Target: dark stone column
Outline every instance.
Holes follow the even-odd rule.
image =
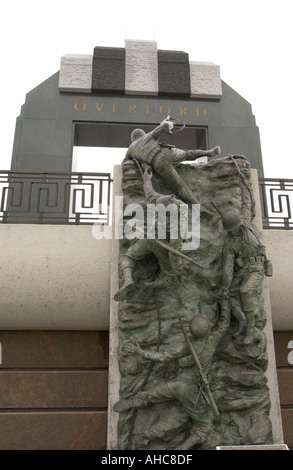
[[[107,92],[124,93],[125,87],[125,48],[95,47],[93,60],[92,91],[95,92]]]
[[[159,91],[160,94],[183,95],[190,96],[191,91],[190,80],[190,72],[189,57],[187,53],[174,51],[168,51],[158,50],[158,69]]]

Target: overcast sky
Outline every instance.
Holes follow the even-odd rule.
[[[1,169],[9,169],[14,136],[15,121],[27,93],[59,70],[61,56],[70,53],[92,54],[95,46],[124,47],[124,39],[143,39],[156,41],[159,49],[179,50],[189,53],[189,60],[212,62],[220,66],[222,79],[251,104],[260,132],[265,177],[293,178],[292,118],[293,104],[293,73],[292,48],[293,44],[292,9],[292,0],[188,0],[174,1],[106,0],[62,0],[46,2],[38,0],[10,0],[1,6],[1,119]]]

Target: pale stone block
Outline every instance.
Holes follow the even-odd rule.
[[[158,72],[157,49],[157,43],[153,41],[145,41],[125,40],[126,60],[126,66],[125,89],[125,94],[135,94],[158,95]]]
[[[220,72],[220,67],[212,63],[206,62],[190,62],[190,69],[191,91],[191,98],[204,98],[217,99],[221,98],[222,94],[222,90]]]
[[[271,307],[271,302],[268,277],[265,277],[263,283],[263,293],[264,307],[267,319],[264,331],[267,341],[267,347],[268,365],[266,375],[270,392],[271,407],[270,412],[270,417],[272,424],[272,428],[274,443],[284,443],[279,395],[275,354],[273,332],[273,327]],[[258,230],[263,241],[264,235],[262,225],[262,219],[260,198],[259,189],[257,170],[251,168],[251,179],[253,196],[255,201],[255,209],[256,215],[253,221],[253,223]]]
[[[2,260],[0,275],[1,321],[1,329],[14,330],[40,329],[67,330],[109,330],[110,289],[112,239],[94,239],[91,225],[9,224],[0,224],[0,240],[1,252],[6,253]]]
[[[109,335],[109,373],[108,408],[107,450],[117,450],[118,446],[118,438],[117,429],[119,414],[113,411],[113,404],[119,400],[120,375],[117,351],[119,343],[118,334],[119,323],[118,318],[118,302],[114,301],[114,296],[119,288],[119,254],[120,240],[115,238],[115,211],[117,209],[114,202],[112,212],[112,225],[113,229],[112,244],[111,277],[110,306]],[[122,168],[119,164],[114,167],[113,190],[113,200],[115,201],[115,196],[122,196]]]
[[[292,269],[293,235],[291,230],[263,230],[263,241],[267,249],[267,255],[273,266],[273,276],[268,279],[272,312],[273,328],[276,331],[293,331],[293,319],[292,310],[293,300],[292,277]]]
[[[272,262],[273,268],[273,276],[267,279],[271,309],[273,330],[278,331],[288,331],[293,330],[293,324],[292,307],[293,303],[292,276],[288,267],[288,262],[291,258],[293,250],[293,242],[292,231],[288,230],[264,230],[262,224],[262,217],[257,170],[251,169],[252,182],[254,193],[254,197],[256,204],[256,216],[254,220],[254,224],[262,234],[263,243],[266,247],[267,258]]]
[[[67,54],[61,58],[61,63],[59,79],[59,87],[60,91],[67,92],[76,92],[91,93],[92,83],[92,66],[93,56],[85,54]]]

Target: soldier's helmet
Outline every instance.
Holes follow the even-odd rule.
[[[132,131],[131,136],[131,140],[132,142],[136,140],[145,135],[145,132],[141,129],[134,129],[136,130]]]
[[[189,325],[189,327],[190,331],[195,338],[203,338],[207,336],[210,332],[212,328],[212,323],[209,319],[209,318],[203,315],[199,314],[194,317],[191,321]]]
[[[224,230],[229,231],[236,229],[238,227],[243,224],[243,222],[242,218],[237,212],[233,211],[226,211],[222,216],[222,222]]]

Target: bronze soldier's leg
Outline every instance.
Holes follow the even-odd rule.
[[[122,286],[116,294],[115,293],[114,300],[116,301],[120,301],[124,299],[126,294],[130,287],[134,286],[134,281],[132,277],[132,272],[135,265],[135,262],[143,258],[152,252],[152,243],[148,240],[144,239],[140,239],[135,242],[127,251],[121,258],[121,269],[123,277],[124,282]]]
[[[200,202],[196,197],[188,186],[182,179],[179,175],[174,167],[175,161],[176,160],[176,165],[185,160],[185,152],[181,150],[176,149],[176,153],[174,150],[174,159],[172,159],[172,156],[166,155],[161,155],[155,158],[152,163],[152,166],[155,171],[172,190],[182,201],[188,204],[200,204],[200,210],[201,214],[208,214],[209,212]],[[175,158],[177,153],[177,159]]]
[[[264,274],[262,268],[258,269],[260,270],[250,273],[249,275],[244,281],[241,286],[239,291],[242,308],[246,318],[246,335],[244,340],[244,344],[250,344],[254,339],[255,316],[259,313],[258,292],[259,287],[263,280]]]
[[[219,146],[217,146],[212,149],[208,150],[193,150],[185,151],[185,160],[189,161],[193,161],[199,158],[207,156],[210,157],[212,157],[216,155],[221,153],[221,150]]]
[[[235,338],[239,335],[240,335],[246,322],[245,316],[241,309],[239,304],[235,298],[231,297],[231,313],[233,317],[237,319],[238,323],[237,329],[236,330],[233,335],[234,339]]]
[[[158,173],[161,177],[165,179],[166,182],[175,193],[185,202],[191,204],[199,204],[199,200],[195,197],[191,190],[181,178],[173,167],[168,168],[169,164],[166,169],[166,167],[161,175]]]
[[[157,174],[161,177],[170,188],[176,194],[185,202],[191,204],[199,204],[199,202],[193,194],[191,190],[181,178],[174,167],[174,164],[178,164],[185,160],[185,152],[178,149],[174,149],[174,153],[166,155],[162,154],[154,159],[152,163],[153,168]]]
[[[147,391],[138,393],[133,397],[129,399],[122,399],[115,403],[113,407],[114,411],[119,412],[123,412],[133,408],[143,408],[153,404],[159,403],[171,400],[174,398],[171,393],[167,381],[158,384]]]
[[[169,252],[164,248],[157,244],[153,240],[153,252],[157,259],[160,267],[160,273],[158,279],[150,282],[144,282],[144,287],[161,288],[166,287],[176,281],[177,277],[177,273],[174,270],[172,265],[170,261]]]

